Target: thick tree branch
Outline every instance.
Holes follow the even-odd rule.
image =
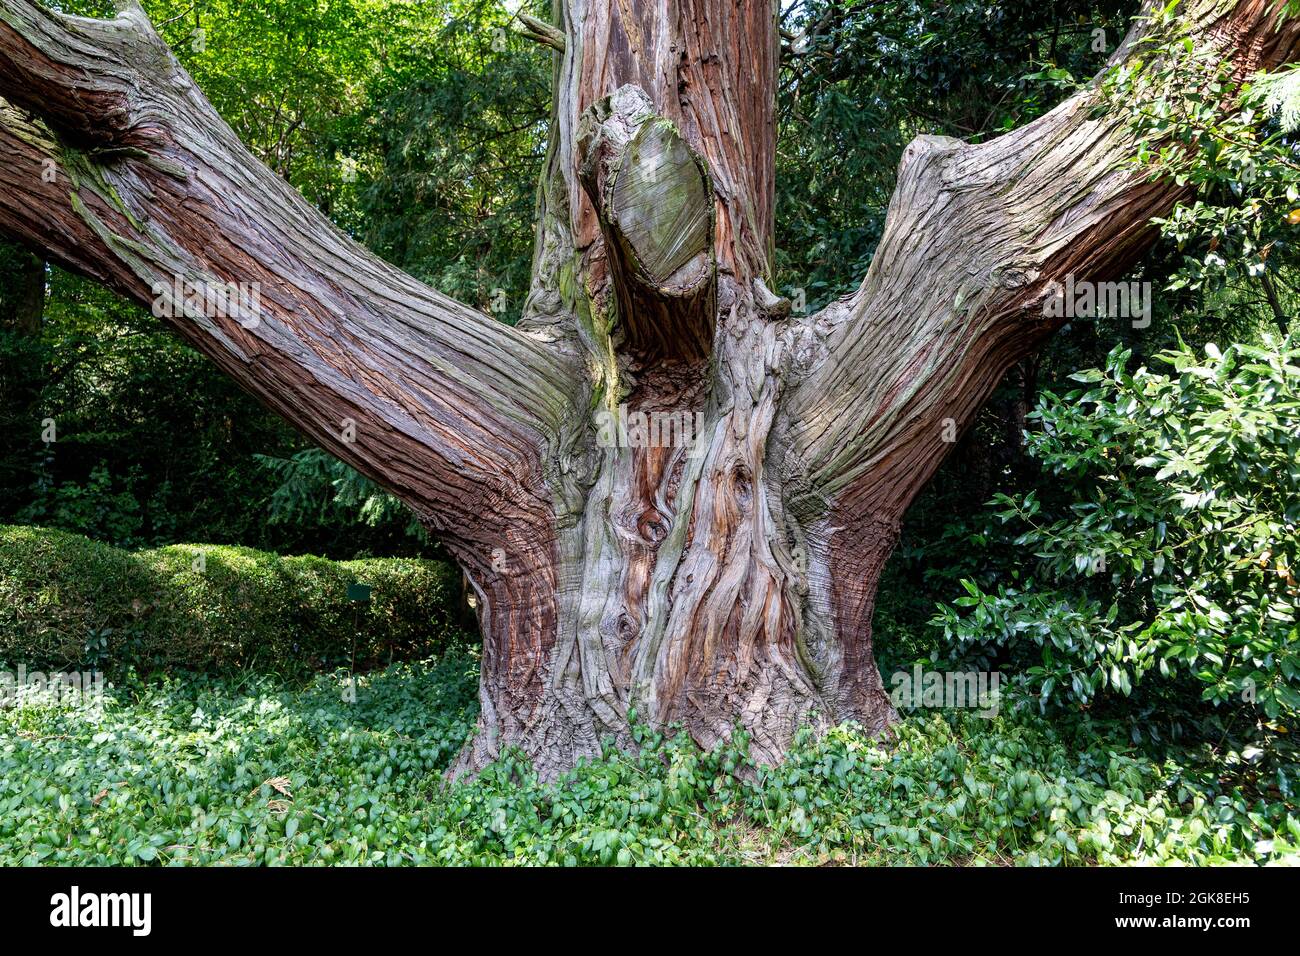
[[[882,238],[867,276],[857,293],[793,328],[791,372],[796,384],[787,394],[772,442],[789,512],[805,526],[810,621],[828,621],[830,670],[841,675],[828,696],[869,717],[888,712],[871,659],[871,622],[877,582],[899,534],[902,517],[1009,367],[1038,348],[1058,325],[1043,306],[1066,275],[1081,281],[1114,281],[1133,264],[1154,239],[1151,217],[1165,215],[1183,192],[1170,182],[1151,182],[1128,163],[1139,145],[1128,121],[1106,106],[1097,83],[1032,124],[976,146],[943,137],[921,136],[906,149]],[[1283,4],[1274,0],[1194,0],[1179,14],[1201,41],[1217,45],[1240,78],[1293,57],[1300,35],[1295,19],[1276,27]],[[1129,57],[1145,27],[1133,30],[1111,62]]]
[[[173,311],[176,330],[261,400],[331,451],[403,498],[471,564],[488,564],[492,547],[513,538],[517,554],[546,548],[552,510],[542,478],[571,408],[574,374],[543,344],[424,286],[351,242],[282,180],[253,158],[209,105],[136,6],[109,22],[64,17],[24,0],[0,1],[0,231],[143,304]],[[223,309],[202,291],[239,289]]]
[[[809,514],[834,504],[841,515],[885,514],[895,520],[952,447],[953,429],[964,430],[1006,369],[1037,348],[1061,322],[1045,317],[1044,302],[1067,274],[1082,282],[1115,280],[1136,261],[1154,238],[1150,218],[1165,214],[1183,192],[1170,182],[1151,182],[1127,164],[1139,143],[1124,117],[1101,108],[1100,80],[1026,127],[977,146],[942,137],[921,136],[905,150],[884,233],[866,280],[854,296],[833,304],[808,323],[808,372],[784,409],[789,425],[790,475]],[[1278,21],[1283,4],[1272,0],[1192,0],[1179,13],[1198,39],[1222,51],[1240,77],[1285,63],[1300,47],[1300,21]],[[1125,60],[1149,26],[1140,20],[1111,62]]]

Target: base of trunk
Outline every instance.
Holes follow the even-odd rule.
[[[835,714],[822,698],[799,687],[779,668],[762,668],[741,692],[691,695],[692,708],[670,722],[644,721],[656,730],[687,733],[695,743],[707,751],[731,740],[738,730],[747,736],[749,758],[758,765],[780,764],[800,729],[807,728],[817,735],[842,723],[854,722],[872,737],[886,734],[898,717],[877,676],[873,682],[879,692],[869,696],[870,706],[859,713]],[[448,774],[453,779],[475,774],[512,751],[527,759],[542,781],[554,781],[586,759],[598,759],[605,744],[619,751],[634,753],[639,750],[626,717],[611,725],[588,700],[568,693],[555,693],[525,716],[495,708],[481,715],[473,738],[464,748]]]
[[[530,761],[541,780],[554,780],[584,759],[598,759],[605,745],[624,751],[636,751],[632,722],[661,731],[687,733],[699,746],[710,750],[743,731],[753,762],[768,765],[780,762],[802,727],[817,733],[850,721],[874,737],[885,732],[897,717],[874,660],[869,623],[875,583],[884,558],[869,559],[865,548],[841,564],[843,572],[858,576],[849,587],[831,588],[826,560],[793,561],[792,580],[716,544],[718,560],[707,587],[691,591],[703,571],[686,569],[680,554],[667,591],[672,599],[652,617],[634,617],[622,585],[600,595],[561,586],[558,613],[506,613],[508,596],[499,588],[478,588],[484,643],[478,727],[451,770],[452,778],[475,773],[513,750]],[[591,569],[574,568],[553,578],[593,582]],[[728,589],[726,568],[743,564],[735,586]],[[613,582],[637,576],[634,561]],[[528,632],[536,625],[547,631],[535,639]]]

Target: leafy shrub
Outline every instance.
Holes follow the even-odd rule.
[[[1045,395],[1033,417],[1042,426],[1028,435],[1028,451],[1058,483],[1057,494],[998,495],[999,518],[1023,530],[1015,542],[1037,559],[1028,573],[992,582],[965,579],[966,595],[940,610],[935,621],[958,646],[1010,649],[1021,668],[1017,677],[1045,702],[1061,696],[1084,703],[1105,692],[1130,695],[1136,683],[1151,672],[1194,679],[1206,701],[1256,703],[1270,719],[1300,711],[1300,589],[1296,578],[1300,549],[1300,353],[1292,349],[1233,346],[1224,353],[1209,345],[1204,360],[1179,349],[1159,357],[1173,372],[1126,371],[1128,352],[1113,351],[1106,368],[1075,375],[1090,388],[1059,397]]]
[[[1128,120],[1141,145],[1132,163],[1153,181],[1163,179],[1192,189],[1194,197],[1177,205],[1168,218],[1154,219],[1165,239],[1175,246],[1180,260],[1166,287],[1207,292],[1201,303],[1210,311],[1241,311],[1254,293],[1262,293],[1275,324],[1286,334],[1294,307],[1293,273],[1300,260],[1293,233],[1300,220],[1294,206],[1300,201],[1300,168],[1294,160],[1300,123],[1300,73],[1292,65],[1272,74],[1258,73],[1244,84],[1212,46],[1195,42],[1183,12],[1173,5],[1155,13],[1157,29],[1138,43],[1142,53],[1109,71],[1103,84],[1111,108]]]
[[[685,738],[639,729],[640,754],[607,753],[551,783],[538,783],[527,761],[511,753],[474,779],[448,784],[443,775],[474,723],[476,666],[472,656],[456,648],[435,661],[395,666],[360,678],[354,703],[343,693],[345,674],[320,675],[309,686],[286,690],[265,676],[237,681],[197,678],[109,691],[99,711],[57,705],[0,708],[0,863],[625,865],[677,864],[1266,862],[1297,858],[1300,822],[1294,810],[1295,759],[1269,784],[1246,785],[1240,764],[1200,765],[1191,754],[1155,761],[1099,723],[1068,739],[1039,717],[934,716],[901,722],[896,739],[881,744],[846,726],[817,741],[803,737],[782,767],[754,768],[743,754],[743,741],[705,753]]]
[[[74,534],[37,528],[0,526],[0,661],[35,668],[98,667],[117,674],[126,668],[185,668],[220,671],[250,667],[294,674],[354,662],[360,668],[423,656],[442,647],[458,633],[459,579],[454,567],[414,558],[334,562],[314,557],[282,557],[241,547],[180,545],[129,553]],[[369,603],[349,602],[348,585],[355,582],[371,586]]]
[[[16,518],[26,524],[48,525],[124,546],[135,543],[142,524],[141,508],[132,487],[140,470],[132,468],[121,488],[117,487],[103,463],[92,468],[87,482],[65,481],[55,486],[41,477],[32,487],[33,500],[17,514]]]
[[[254,459],[280,481],[268,500],[269,523],[277,525],[316,524],[324,526],[334,523],[375,528],[385,525],[403,526],[406,534],[420,541],[426,540],[426,533],[412,512],[395,497],[323,449],[309,448],[286,458],[255,454]]]

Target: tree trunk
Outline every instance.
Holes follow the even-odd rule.
[[[44,313],[46,280],[45,262],[24,249],[6,244],[0,244],[0,330],[10,331],[26,336],[34,336],[39,332]]]
[[[473,772],[511,746],[523,749],[549,777],[598,752],[603,736],[630,748],[629,713],[658,726],[679,723],[706,746],[744,727],[757,760],[778,760],[799,725],[855,720],[877,733],[895,718],[875,665],[870,625],[876,585],[906,509],[1009,366],[1038,349],[1056,325],[1043,308],[1052,280],[1115,278],[1150,242],[1149,218],[1166,212],[1180,194],[1171,184],[1144,182],[1120,166],[1136,145],[1122,120],[1094,113],[1100,95],[1087,90],[1029,126],[982,145],[924,136],[907,148],[880,248],[860,291],[813,316],[797,315],[772,287],[777,32],[773,5],[735,0],[566,0],[555,5],[554,27],[532,21],[525,32],[556,50],[552,138],[540,192],[533,280],[521,327],[511,329],[428,289],[352,244],[239,144],[134,7],[108,23],[60,17],[23,0],[0,2],[0,231],[143,303],[175,306],[180,285],[257,284],[259,301],[232,311],[171,308],[178,332],[299,429],[407,501],[463,565],[475,591],[484,639],[479,730],[456,769]],[[1195,0],[1183,15],[1244,74],[1285,61],[1297,46],[1294,22],[1275,30],[1277,2]]]

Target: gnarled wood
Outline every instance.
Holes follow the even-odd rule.
[[[1171,182],[1150,182],[1128,163],[1140,144],[1124,119],[1106,110],[1096,83],[1035,122],[978,146],[943,137],[921,136],[905,149],[883,235],[865,281],[854,295],[809,318],[809,346],[825,356],[788,396],[780,444],[795,511],[812,519],[810,556],[814,570],[832,580],[838,644],[849,652],[869,631],[880,556],[891,551],[903,513],[953,447],[944,435],[966,430],[1007,369],[1035,351],[1065,320],[1051,318],[1043,305],[1066,275],[1093,282],[1117,278],[1133,265],[1156,237],[1151,218],[1164,215],[1185,192]],[[1195,0],[1179,8],[1192,36],[1221,54],[1240,78],[1286,63],[1300,47],[1300,21],[1280,19],[1281,4],[1264,0],[1231,3]],[[1144,16],[1111,59],[1123,63],[1150,27]],[[844,566],[864,573],[837,574]],[[1148,3],[1147,15],[1164,4]]]

